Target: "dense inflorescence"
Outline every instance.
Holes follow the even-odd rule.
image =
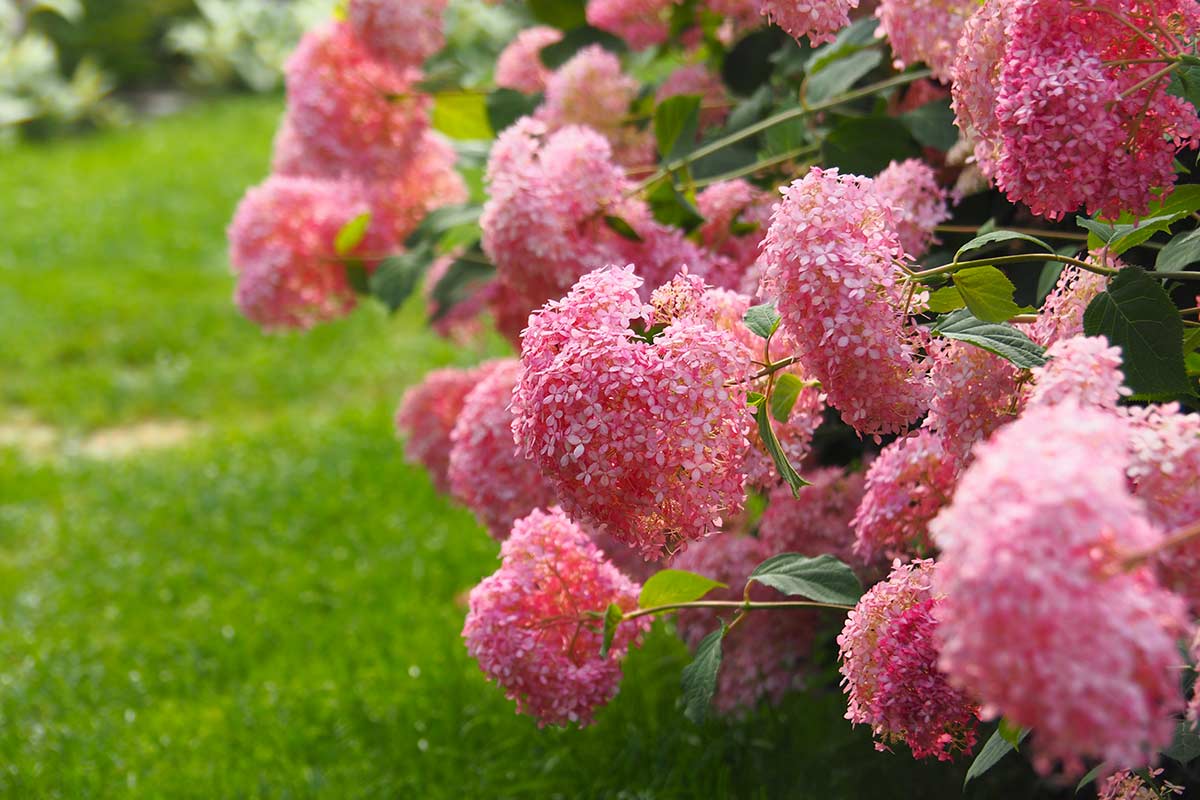
[[[670,9],[677,0],[588,0],[586,11],[587,20],[591,25],[619,36],[635,49],[643,49],[666,41],[670,33]]]
[[[932,245],[938,242],[934,234],[935,228],[949,218],[948,193],[938,185],[932,167],[918,159],[909,159],[901,162],[893,162],[875,178],[873,188],[893,207],[897,232],[902,246],[909,257],[918,258],[926,254]]]
[[[938,650],[934,635],[937,625],[933,612],[940,600],[930,586],[937,567],[933,561],[925,560],[903,565],[896,561],[890,576],[870,589],[848,615],[838,640],[841,662],[842,683],[848,696],[847,720],[872,726],[879,749],[887,749],[889,744],[905,742],[916,758],[934,757],[946,761],[958,753],[971,751],[976,739],[978,708],[966,695],[951,686],[937,665]]]
[[[923,62],[929,66],[935,78],[944,82],[950,82],[958,43],[965,23],[979,7],[979,0],[882,0],[876,12],[880,22],[880,31],[887,36],[895,57],[895,65],[901,69],[912,63]]]
[[[905,258],[892,206],[876,192],[870,179],[814,168],[806,177],[790,184],[774,214],[764,245],[762,285],[765,295],[777,297],[780,314],[805,368],[822,383],[830,404],[840,411],[845,422],[864,434],[901,433],[927,409],[932,394],[925,378],[926,365],[918,358],[921,332],[905,319],[906,291],[897,263]]]
[[[759,537],[766,552],[773,553],[794,552],[809,556],[831,554],[846,562],[856,561],[853,551],[854,537],[851,523],[865,490],[863,472],[848,473],[837,467],[825,467],[805,474],[810,484],[795,498],[789,486],[779,486],[770,492],[768,505],[759,522]]]
[[[348,21],[363,44],[376,55],[400,67],[418,67],[429,57],[441,49],[445,41],[442,18],[449,0],[350,0],[347,7]]]
[[[1171,739],[1174,727],[1171,717],[1182,705],[1175,669],[1179,659],[1176,640],[1186,629],[1182,600],[1160,587],[1148,567],[1125,568],[1121,553],[1142,551],[1161,541],[1162,533],[1147,518],[1125,482],[1126,436],[1123,422],[1114,415],[1068,403],[1033,408],[976,449],[976,459],[961,478],[952,503],[931,523],[935,542],[943,550],[933,589],[945,597],[937,612],[942,653],[940,663],[955,685],[981,700],[987,717],[1003,714],[1014,723],[1037,731],[1035,765],[1046,772],[1059,762],[1067,772],[1079,772],[1089,757],[1117,765],[1147,764]]]
[[[501,549],[502,566],[472,590],[463,634],[469,652],[489,678],[501,685],[520,712],[536,717],[540,725],[591,724],[595,709],[609,701],[617,692],[621,676],[620,661],[650,625],[645,619],[623,623],[618,629],[606,658],[600,658],[601,637],[592,614],[600,614],[614,604],[626,612],[636,608],[640,587],[607,561],[587,535],[558,508],[535,512],[517,522]]]
[[[535,26],[521,31],[499,56],[495,72],[495,82],[498,87],[511,89],[528,94],[533,94],[544,91],[551,72],[541,61],[540,53],[545,48],[562,40],[562,33],[556,29],[546,26]]]
[[[1115,411],[1120,400],[1132,393],[1124,384],[1124,376],[1121,370],[1122,360],[1120,348],[1110,346],[1105,338],[1077,336],[1056,342],[1047,351],[1048,365],[1032,369],[1032,387],[1027,401],[1029,405],[1053,404],[1070,400],[1079,404]]]

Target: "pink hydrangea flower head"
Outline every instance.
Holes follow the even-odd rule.
[[[956,122],[965,140],[974,142],[974,160],[985,175],[993,176],[999,156],[999,132],[996,120],[1000,73],[1009,39],[1011,4],[1006,0],[987,0],[965,23],[951,70],[952,86],[952,106],[956,116]]]
[[[979,709],[965,694],[951,686],[937,665],[938,651],[934,633],[938,625],[932,613],[940,600],[930,588],[936,564],[929,560],[919,560],[906,565],[896,562],[888,579],[873,586],[849,613],[838,640],[844,688],[849,698],[846,718],[857,724],[869,724],[875,733],[877,749],[886,750],[889,744],[903,742],[909,745],[914,757],[950,760],[957,753],[969,753],[975,744]]]
[[[910,159],[900,162],[893,162],[874,179],[874,187],[884,199],[892,204],[901,243],[910,258],[920,258],[939,240],[934,236],[935,227],[949,219],[948,193],[937,184],[933,169],[921,159]]]
[[[450,435],[451,448],[447,472],[447,478],[451,493],[478,516],[494,538],[502,539],[508,535],[515,520],[524,517],[536,508],[547,507],[555,503],[554,491],[534,463],[519,455],[512,434],[512,413],[509,409],[512,393],[520,372],[520,361],[507,359],[497,363],[466,397]]]
[[[587,21],[590,25],[613,34],[623,39],[636,51],[667,41],[670,35],[670,16],[675,0],[588,0],[586,10]]]
[[[612,144],[616,159],[621,163],[633,166],[653,161],[653,143],[648,131],[641,131],[626,123],[632,103],[636,98],[639,86],[636,80],[623,72],[618,57],[597,44],[582,49],[553,73],[546,83],[545,99],[537,114],[552,130],[574,125],[588,127],[604,135]]]
[[[923,425],[937,434],[948,458],[967,461],[974,444],[989,437],[993,431],[1014,419],[1020,408],[1023,373],[1006,360],[971,344],[954,340],[938,339],[929,347],[932,358],[930,377],[934,390],[929,413]]]
[[[1055,287],[1045,299],[1037,321],[1029,329],[1030,338],[1047,348],[1059,341],[1083,335],[1083,316],[1088,306],[1107,286],[1108,277],[1069,265],[1061,273]],[[1103,264],[1119,269],[1125,264],[1113,258],[1104,263],[1094,256],[1088,259],[1092,263]]]
[[[451,435],[467,397],[483,378],[496,367],[498,362],[486,362],[477,367],[468,369],[450,368],[435,370],[427,374],[422,382],[406,391],[397,410],[395,423],[398,434],[405,438],[405,452],[409,461],[424,466],[438,490],[446,493],[450,489],[448,474],[451,452]]]
[[[619,690],[622,658],[650,626],[645,618],[620,624],[606,659],[599,656],[602,636],[592,614],[602,614],[611,603],[628,612],[636,607],[640,587],[607,561],[585,532],[558,508],[534,512],[517,522],[501,549],[502,566],[473,589],[463,632],[468,651],[488,677],[503,687],[508,698],[516,702],[518,712],[536,716],[540,725],[590,725],[596,709],[611,700]]]
[[[429,57],[441,49],[445,42],[443,19],[448,0],[348,0],[347,15],[349,24],[365,47],[377,57],[401,68],[418,67]]]
[[[1138,774],[1125,769],[1104,777],[1098,791],[1098,800],[1169,800],[1173,796],[1182,794],[1185,788],[1163,780],[1163,785],[1159,786],[1155,781],[1162,773],[1162,768],[1149,770],[1149,782]]]
[[[511,89],[528,94],[535,94],[543,91],[551,74],[550,70],[542,63],[540,54],[542,49],[562,40],[562,33],[556,29],[548,26],[535,26],[521,31],[516,37],[501,53],[498,59],[495,71],[495,82],[497,87]]]
[[[1045,366],[1032,369],[1033,385],[1027,401],[1029,405],[1048,405],[1070,400],[1079,404],[1115,411],[1121,398],[1133,393],[1124,384],[1121,349],[1110,345],[1104,337],[1078,336],[1057,341],[1047,351],[1048,362]]]
[[[917,62],[923,62],[929,66],[935,78],[946,83],[951,81],[957,46],[966,22],[980,7],[978,0],[882,0],[876,12],[880,25],[880,35],[886,35],[895,56],[895,66],[900,69]]]
[[[1084,205],[1089,212],[1115,217],[1123,211],[1144,215],[1159,188],[1170,190],[1175,180],[1173,164],[1177,151],[1200,144],[1200,121],[1190,103],[1166,93],[1167,77],[1154,75],[1163,65],[1154,61],[1160,51],[1171,54],[1200,31],[1200,11],[1187,0],[1154,3],[1143,0],[1100,0],[1083,4],[1066,0],[992,0],[981,13],[986,20],[977,31],[968,24],[955,70],[955,97],[965,115],[959,123],[973,127],[984,153],[978,162],[1013,202],[1025,202],[1034,213],[1056,220]],[[975,42],[987,45],[984,51],[967,54]],[[987,59],[997,67],[988,68],[979,62]],[[988,29],[994,38],[978,34]]]
[[[702,102],[699,120],[701,131],[721,125],[727,117],[729,97],[721,78],[703,64],[692,64],[679,67],[670,74],[658,89],[655,96],[656,102],[660,103],[672,97],[684,95],[700,95]]]
[[[365,184],[364,191],[371,205],[372,225],[396,242],[403,242],[432,210],[448,205],[465,202],[468,196],[464,181],[455,168],[457,157],[451,145],[442,136],[427,130],[421,137],[418,145],[404,171],[393,177],[383,177]]]
[[[1158,586],[1150,567],[1126,568],[1123,554],[1148,550],[1162,540],[1162,533],[1146,517],[1144,506],[1129,490],[1125,470],[1127,435],[1124,422],[1114,414],[1069,403],[1032,408],[975,449],[976,459],[960,478],[953,500],[931,524],[934,541],[942,550],[933,590],[944,597],[936,612],[942,649],[939,663],[955,685],[982,701],[985,717],[1005,716],[1017,724],[1036,731],[1034,765],[1044,774],[1060,763],[1066,773],[1082,772],[1085,759],[1103,760],[1114,766],[1144,764],[1172,740],[1174,714],[1182,708],[1176,642],[1188,627],[1182,599]]]
[[[640,281],[629,269],[611,268],[587,274],[562,301],[553,301],[532,316],[522,338],[523,375],[513,395],[514,436],[554,485],[564,507],[575,517],[639,549],[647,559],[660,558],[721,527],[723,515],[736,515],[744,499],[743,464],[749,425],[743,382],[751,369],[744,348],[730,333],[688,318],[671,324],[650,343],[632,335],[631,323],[644,324],[648,315],[637,294]]]
[[[775,204],[771,194],[739,179],[712,184],[699,192],[696,199],[697,208],[706,221],[699,227],[699,241],[709,250],[727,257],[734,268],[733,274],[723,281],[713,280],[714,284],[732,289],[741,289],[759,256],[763,240],[770,225],[772,212]],[[757,275],[753,286],[757,290]]]
[[[860,0],[759,0],[761,12],[772,22],[797,39],[807,36],[813,45],[835,40],[837,32],[850,24],[850,12],[858,7]]]
[[[1170,404],[1123,408],[1122,412],[1129,421],[1130,455],[1127,472],[1134,494],[1144,502],[1150,518],[1166,531],[1180,528],[1200,521],[1200,466],[1200,415],[1182,412],[1178,404]],[[1184,596],[1194,610],[1200,610],[1200,541],[1193,540],[1161,552],[1157,565],[1163,582]]]
[[[797,610],[751,612],[722,642],[723,657],[713,706],[722,714],[735,715],[747,712],[763,701],[776,705],[788,691],[804,687],[807,665],[821,618],[815,611]],[[728,588],[715,590],[707,598],[721,600],[740,600],[746,580],[755,567],[770,555],[755,538],[730,534],[720,534],[693,545],[672,564],[673,568],[698,573],[726,584]],[[719,627],[718,614],[714,609],[692,609],[678,614],[678,632],[689,647],[695,649],[706,636]],[[775,590],[756,585],[751,591],[752,600],[765,601],[782,599]]]
[[[925,427],[916,432],[889,444],[871,464],[866,472],[865,493],[851,523],[855,533],[854,553],[864,562],[871,562],[883,557],[899,557],[930,550],[929,524],[953,496],[960,463],[947,449],[944,439]]]
[[[844,420],[862,434],[901,433],[926,410],[931,396],[919,350],[921,333],[905,319],[906,289],[897,262],[905,258],[892,208],[874,189],[872,180],[817,168],[785,189],[782,204],[776,207],[764,244],[762,286],[765,294],[776,297],[785,328],[807,370],[822,383],[830,405],[840,410]]]
[[[285,66],[289,121],[296,144],[304,148],[307,169],[333,175],[351,175],[373,178],[402,171],[428,124],[429,98],[415,89],[420,71],[395,67],[370,55],[347,23],[332,23],[307,32]]]
[[[318,323],[333,320],[351,312],[358,300],[347,278],[345,265],[336,256],[335,239],[345,224],[369,210],[352,185],[343,182],[275,176],[247,192],[238,207],[228,231],[231,263],[239,278],[234,300],[244,315],[266,329],[308,329]],[[355,253],[378,252],[389,243],[370,229]]]
[[[853,553],[854,534],[850,523],[865,492],[864,473],[846,473],[837,467],[826,467],[806,473],[805,477],[812,485],[803,489],[798,497],[793,496],[789,486],[778,486],[770,492],[767,508],[759,522],[759,538],[766,551],[774,553],[793,552],[812,557],[828,553],[848,563],[857,561]]]

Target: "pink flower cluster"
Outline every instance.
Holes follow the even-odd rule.
[[[1083,335],[1083,315],[1088,305],[1105,289],[1108,280],[1105,276],[1068,265],[1062,272],[1054,288],[1045,300],[1036,321],[1029,330],[1030,338],[1044,346],[1048,347],[1061,340]],[[1088,261],[1119,269],[1124,266],[1121,262],[1111,259],[1105,263],[1095,256]]]
[[[1031,408],[976,449],[976,459],[960,479],[953,501],[931,524],[935,542],[942,550],[933,590],[944,597],[936,612],[942,649],[940,664],[955,685],[982,701],[985,717],[1004,716],[1036,732],[1034,764],[1045,773],[1059,762],[1067,773],[1082,771],[1085,759],[1095,758],[1116,766],[1148,763],[1173,737],[1172,715],[1181,709],[1176,641],[1187,629],[1182,600],[1159,586],[1148,566],[1125,570],[1121,554],[1141,551],[1160,542],[1163,534],[1146,518],[1143,505],[1130,493],[1125,476],[1126,432],[1119,416],[1067,403]]]
[[[487,676],[505,689],[506,696],[517,703],[517,711],[537,717],[539,725],[591,724],[596,709],[609,701],[617,692],[621,676],[620,661],[650,625],[645,617],[619,625],[607,658],[600,658],[601,634],[592,613],[601,615],[611,603],[627,612],[636,608],[640,587],[610,564],[580,528],[558,508],[535,512],[515,523],[511,536],[501,545],[502,566],[472,590],[463,635],[469,652]]]
[[[501,539],[507,537],[514,521],[525,516],[535,508],[552,506],[556,501],[553,490],[532,462],[519,455],[512,434],[513,415],[509,408],[513,389],[519,379],[520,363],[515,359],[507,359],[493,364],[466,397],[450,435],[451,448],[447,476],[451,493],[479,517],[494,538]]]
[[[588,23],[597,28],[613,33],[626,41],[631,48],[638,50],[666,42],[670,33],[670,13],[677,0],[588,0],[586,14]]]
[[[807,609],[751,612],[722,642],[722,661],[714,703],[718,711],[725,714],[743,713],[754,709],[762,700],[775,705],[788,692],[804,685],[809,657],[820,619],[816,612]],[[693,545],[673,563],[672,567],[703,575],[726,584],[728,588],[714,591],[707,598],[733,600],[742,598],[744,585],[749,575],[769,554],[758,540],[744,536],[720,534]],[[678,632],[688,646],[694,649],[708,635],[719,627],[718,614],[713,609],[688,609],[678,615]],[[782,600],[777,591],[757,585],[750,594],[754,601]]]
[[[892,743],[907,742],[915,758],[951,759],[956,753],[970,752],[975,742],[979,708],[965,695],[951,686],[937,665],[938,652],[934,611],[941,600],[930,586],[937,567],[933,561],[919,560],[903,566],[897,561],[888,579],[873,586],[849,613],[838,640],[843,685],[848,696],[847,720],[871,726],[877,739],[876,748],[884,751]]]
[[[655,95],[656,102],[660,103],[672,97],[684,95],[699,95],[702,101],[699,119],[701,132],[707,129],[722,124],[728,115],[729,96],[721,79],[703,64],[692,64],[679,67],[672,72],[661,85]]]
[[[752,294],[757,291],[759,278],[754,266],[759,256],[762,243],[770,224],[775,203],[772,195],[743,180],[739,179],[715,183],[699,192],[696,199],[696,206],[705,221],[699,228],[699,240],[708,250],[727,258],[729,275],[711,276],[713,284]]]
[[[830,404],[841,411],[844,421],[864,435],[902,432],[926,410],[932,396],[918,352],[923,343],[921,331],[905,318],[906,292],[898,265],[905,255],[892,205],[879,194],[870,179],[815,168],[785,189],[783,202],[776,208],[764,243],[762,286],[765,295],[776,297],[786,330],[807,370],[822,383]]]
[[[347,17],[358,38],[372,53],[400,67],[416,67],[442,48],[445,42],[442,18],[449,0],[350,0],[347,9]]]
[[[1098,800],[1169,800],[1174,795],[1182,795],[1185,788],[1164,780],[1161,788],[1153,781],[1164,772],[1161,768],[1149,771],[1149,782],[1140,775],[1128,770],[1121,770],[1106,777],[1099,789]]]
[[[1077,336],[1054,343],[1046,352],[1049,362],[1045,366],[1032,369],[1033,385],[1027,401],[1029,405],[1044,405],[1070,401],[1115,412],[1121,398],[1133,393],[1124,385],[1124,376],[1121,370],[1122,358],[1120,348],[1110,346],[1104,337]]]
[[[769,20],[797,39],[808,37],[813,45],[835,40],[837,32],[850,23],[850,12],[859,6],[859,0],[754,0],[759,4],[761,13],[767,16]]]
[[[865,476],[865,493],[852,521],[855,536],[854,553],[864,562],[925,552],[930,549],[929,524],[953,496],[959,468],[958,460],[947,451],[943,438],[924,428],[888,445],[870,465]]]
[[[865,492],[863,472],[847,473],[837,467],[824,467],[804,474],[812,485],[803,489],[799,497],[794,497],[789,486],[779,486],[770,492],[767,508],[760,519],[758,536],[766,553],[794,552],[810,556],[830,554],[846,562],[855,562],[853,550],[854,538],[851,521]]]
[[[932,245],[938,242],[934,234],[935,228],[949,218],[948,193],[938,185],[933,169],[923,160],[909,159],[901,162],[893,162],[874,179],[874,189],[886,201],[892,203],[897,231],[902,246],[910,258],[918,258],[926,254]]]
[[[955,459],[965,464],[975,443],[986,439],[999,427],[1013,420],[1020,409],[1022,372],[1006,360],[978,347],[960,341],[941,339],[931,344],[932,367],[929,374],[933,389],[933,396],[924,427],[936,433],[949,459]]]
[[[535,26],[521,31],[516,37],[501,53],[498,59],[495,71],[495,82],[498,87],[511,89],[528,94],[535,94],[543,91],[552,72],[541,62],[541,50],[560,41],[563,34],[556,29],[546,26]]]
[[[876,13],[880,23],[879,35],[886,35],[895,56],[895,65],[899,70],[915,62],[926,62],[937,80],[948,83],[951,79],[951,69],[955,60],[958,42],[966,22],[979,8],[979,0],[882,0]]]
[[[744,500],[744,466],[748,427],[743,381],[750,371],[743,346],[730,333],[689,317],[672,323],[650,343],[633,335],[631,324],[646,324],[650,311],[637,296],[641,281],[630,269],[607,268],[585,275],[561,301],[552,301],[532,316],[522,339],[522,376],[513,395],[513,429],[516,439],[554,485],[562,504],[574,517],[637,548],[648,559],[660,558],[722,526],[722,516],[738,514]]]
[[[448,471],[451,451],[451,436],[468,395],[499,363],[487,362],[477,367],[468,369],[448,368],[433,371],[427,374],[421,383],[409,389],[402,398],[395,420],[397,432],[406,438],[406,454],[410,461],[421,464],[428,472],[435,486],[441,491],[449,491]]]
[[[1200,121],[1188,101],[1167,94],[1168,75],[1161,72],[1167,58],[1180,55],[1181,42],[1192,41],[1200,30],[1200,9],[1191,0],[1095,0],[1081,3],[1070,0],[990,0],[966,26],[953,69],[954,101],[960,127],[975,138],[977,163],[1014,202],[1025,202],[1034,213],[1056,220],[1084,205],[1091,212],[1116,217],[1123,211],[1145,214],[1157,188],[1170,189],[1175,180],[1173,161],[1178,150],[1200,145]]]

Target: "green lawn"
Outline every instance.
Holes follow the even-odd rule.
[[[957,797],[964,767],[914,765],[906,755],[874,752],[866,731],[849,729],[833,672],[812,691],[743,721],[693,726],[675,708],[684,649],[662,629],[629,660],[622,693],[587,731],[538,730],[485,681],[460,644],[463,592],[495,568],[496,547],[468,515],[434,492],[422,473],[405,464],[391,430],[391,413],[403,388],[433,366],[476,361],[485,353],[457,351],[425,333],[415,304],[393,319],[373,307],[305,336],[265,337],[233,310],[222,236],[236,199],[265,172],[279,101],[238,99],[215,103],[137,129],[4,152],[0,181],[0,429],[42,426],[59,436],[50,447],[0,446],[0,790],[4,797],[296,798],[621,797]],[[182,445],[108,461],[81,456],[76,445],[96,432],[181,419],[197,429]],[[1033,786],[1027,770],[1014,759],[980,786],[991,794],[1025,797]]]

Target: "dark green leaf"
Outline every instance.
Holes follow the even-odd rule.
[[[938,289],[930,295],[929,304],[929,311],[940,314],[956,310],[965,307],[966,303],[956,286],[948,285]]]
[[[527,5],[533,16],[540,22],[560,30],[569,30],[584,25],[586,21],[586,0],[528,0]]]
[[[1189,184],[1177,187],[1166,197],[1152,204],[1145,217],[1141,219],[1123,219],[1114,223],[1077,217],[1077,223],[1089,231],[1089,249],[1097,249],[1106,245],[1111,254],[1118,255],[1149,240],[1155,233],[1168,231],[1172,225],[1200,209],[1200,185]]]
[[[839,32],[835,40],[814,50],[804,66],[805,73],[814,73],[820,70],[828,63],[860,49],[870,46],[878,41],[876,34],[878,22],[872,15],[856,21]]]
[[[987,741],[974,760],[966,775],[964,782],[964,787],[974,779],[979,777],[988,771],[1015,749],[997,730]],[[1024,730],[1018,740],[1022,742],[1029,732]]]
[[[394,312],[401,307],[414,291],[421,277],[433,258],[432,248],[426,246],[384,259],[370,277],[369,283],[370,293],[382,302],[389,311]]]
[[[777,375],[770,399],[770,411],[772,416],[781,423],[787,423],[799,395],[805,387],[805,383],[793,373],[783,373]]]
[[[1075,794],[1077,794],[1085,787],[1097,779],[1101,773],[1106,770],[1106,763],[1101,763],[1092,769],[1081,778],[1076,787]]]
[[[766,403],[761,403],[754,409],[758,432],[764,446],[771,457],[780,475],[792,490],[793,496],[799,496],[799,489],[811,484],[803,479],[791,464],[778,439],[772,427],[770,413]]]
[[[880,50],[870,49],[851,53],[846,56],[823,64],[820,70],[809,74],[806,86],[806,98],[809,103],[818,103],[843,93],[880,64],[883,58]]]
[[[585,24],[568,31],[560,41],[547,46],[540,51],[540,58],[543,64],[550,69],[556,69],[564,64],[584,48],[593,45],[598,45],[611,52],[619,54],[624,53],[627,47],[624,41],[612,34]]]
[[[447,233],[457,228],[464,227],[477,228],[482,212],[482,207],[478,205],[463,204],[440,207],[429,213],[404,243],[407,248],[411,249],[426,243],[435,244]]]
[[[1183,352],[1188,355],[1200,348],[1200,328],[1185,328],[1183,340]]]
[[[779,327],[781,318],[774,304],[768,303],[751,307],[744,314],[744,322],[751,332],[763,339],[769,338]]]
[[[540,105],[542,98],[541,94],[533,95],[527,95],[512,89],[502,88],[494,91],[486,96],[486,108],[487,118],[491,128],[494,132],[499,133],[505,130],[520,118],[531,114]]]
[[[953,275],[953,280],[968,308],[975,317],[985,322],[1004,322],[1024,311],[1014,301],[1015,286],[1000,270],[993,266],[983,266],[960,270]]]
[[[930,147],[943,152],[950,150],[957,143],[959,133],[955,123],[955,116],[950,106],[950,100],[937,100],[905,113],[899,117],[917,142],[923,146]]]
[[[1052,247],[1040,239],[1032,236],[1012,231],[996,230],[978,236],[959,248],[954,258],[955,263],[963,260],[963,255],[973,250],[979,249],[988,245],[1000,242],[1014,240],[1020,240],[1036,244],[1043,248],[1045,252],[1050,253],[1054,252]]]
[[[1183,324],[1177,309],[1159,282],[1137,267],[1130,267],[1122,270],[1110,283],[1107,290],[1096,297],[1084,312],[1084,331],[1089,336],[1104,335],[1111,344],[1121,348],[1126,384],[1141,398],[1168,398],[1191,393],[1192,389],[1184,367],[1182,347]]]
[[[725,627],[723,622],[721,628],[711,633],[702,641],[697,649],[694,660],[682,670],[682,683],[685,717],[697,724],[703,723],[716,688],[722,657],[722,643]]]
[[[771,557],[757,566],[748,579],[773,588],[789,596],[798,596],[824,603],[853,606],[857,603],[863,592],[861,582],[850,567],[832,555],[823,555],[813,558],[794,553],[783,553]]]
[[[483,94],[466,91],[441,93],[434,96],[434,106],[432,116],[432,125],[436,130],[453,139],[474,140],[489,140],[495,136],[489,121],[486,98]]]
[[[786,43],[789,37],[777,28],[772,27],[759,30],[749,34],[739,41],[726,56],[722,68],[722,79],[733,93],[740,96],[746,96],[753,93],[768,81],[775,67],[772,57],[773,53]]]
[[[1040,305],[1055,288],[1065,266],[1062,262],[1049,261],[1044,264],[1039,276],[1036,292],[1037,303]],[[1059,255],[1067,255],[1070,253],[1059,250]]]
[[[673,569],[666,569],[652,575],[643,585],[639,598],[639,608],[648,608],[692,602],[700,599],[716,588],[727,588],[725,584],[695,573]]]
[[[679,158],[694,147],[699,123],[699,112],[702,98],[698,95],[676,95],[668,98],[656,106],[654,120],[654,131],[660,156],[667,162]]]
[[[642,242],[643,238],[637,232],[627,221],[620,217],[612,215],[604,215],[605,224],[616,233],[626,239],[635,242]]]
[[[1172,75],[1171,82],[1167,91],[1171,94],[1183,98],[1200,109],[1200,66],[1188,64],[1175,71]]]
[[[835,124],[822,145],[823,160],[831,167],[838,167],[844,172],[862,175],[876,175],[894,161],[900,161],[920,155],[920,149],[909,133],[907,128],[898,120],[888,117],[873,116],[862,118],[844,118]]]
[[[343,257],[348,255],[357,248],[365,236],[369,227],[372,215],[369,211],[361,214],[348,221],[339,231],[335,239],[335,251],[337,255]]]
[[[1173,237],[1158,254],[1155,265],[1156,271],[1182,271],[1192,264],[1200,260],[1200,228]]]
[[[620,607],[614,603],[609,605],[605,611],[604,620],[603,636],[600,654],[601,659],[606,658],[611,648],[614,637],[617,630],[624,617],[624,613]]]
[[[475,249],[452,262],[448,270],[431,289],[429,297],[436,309],[431,321],[438,321],[455,306],[472,296],[488,281],[494,278],[495,269],[491,264],[487,263],[481,251]]]
[[[975,345],[1004,358],[1020,368],[1030,368],[1044,365],[1046,361],[1044,348],[1030,340],[1025,334],[1008,324],[984,322],[976,318],[966,309],[961,309],[942,318],[933,328],[934,332],[947,338],[956,339]]]
[[[357,295],[370,295],[370,277],[364,264],[359,260],[351,260],[344,265],[347,282]]]
[[[1185,721],[1178,724],[1172,744],[1161,752],[1167,757],[1186,765],[1200,756],[1200,737],[1197,733],[1193,723]]]
[[[646,193],[654,218],[661,223],[680,228],[689,233],[703,223],[704,219],[693,203],[676,188],[669,178],[664,178],[653,185]]]

